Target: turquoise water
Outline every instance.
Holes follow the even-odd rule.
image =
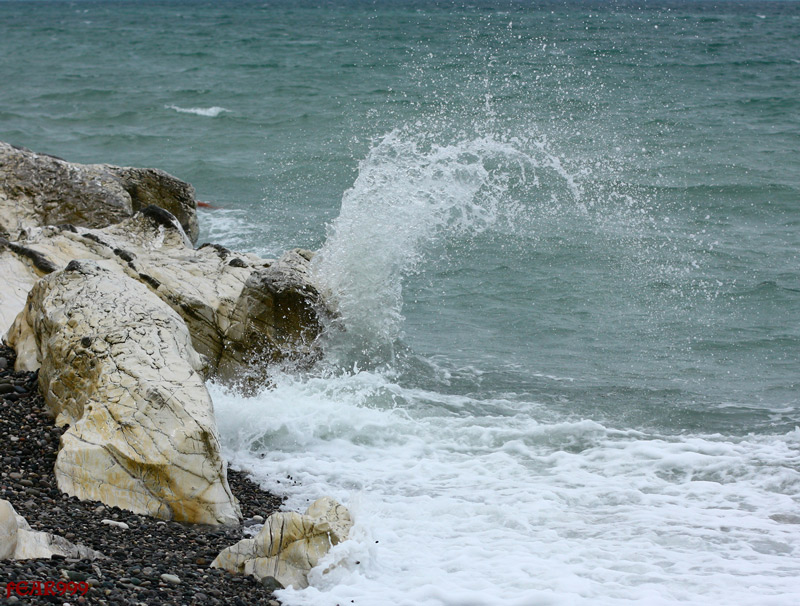
[[[800,2],[325,2],[0,2],[0,139],[77,161],[156,166],[187,180],[219,209],[201,212],[202,238],[271,257],[294,245],[320,250],[314,270],[340,308],[342,326],[330,328],[324,362],[307,374],[276,368],[276,387],[249,399],[212,385],[227,454],[298,508],[319,494],[333,494],[355,511],[354,539],[332,552],[333,572],[316,572],[310,590],[283,592],[286,604],[612,604],[794,604],[799,601],[800,461]]]

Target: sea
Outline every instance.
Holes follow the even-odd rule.
[[[201,239],[272,258],[295,246],[315,250],[314,277],[336,311],[321,340],[324,355],[312,368],[273,367],[271,383],[249,394],[210,382],[225,455],[294,511],[327,494],[347,505],[355,521],[349,540],[334,547],[310,576],[310,587],[277,592],[285,606],[589,606],[666,605],[789,606],[800,604],[800,2],[667,0],[573,1],[472,0],[4,1],[0,1],[0,140],[76,161],[161,168],[193,184],[201,201]]]

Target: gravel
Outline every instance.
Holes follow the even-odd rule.
[[[7,499],[35,530],[51,532],[101,552],[108,557],[94,561],[57,558],[19,561],[0,561],[0,590],[6,602],[23,604],[174,605],[179,606],[199,604],[250,606],[278,606],[272,590],[251,577],[244,577],[208,567],[219,552],[244,537],[244,526],[218,527],[181,524],[138,515],[94,501],[82,501],[61,493],[56,486],[53,470],[62,428],[55,428],[38,391],[36,373],[13,372],[14,351],[0,345],[0,499]],[[229,469],[228,479],[246,520],[264,518],[281,508],[281,499],[263,491],[241,472]],[[20,596],[17,601],[5,598],[5,584],[9,582],[56,582],[66,580],[89,583],[90,589],[82,597]]]

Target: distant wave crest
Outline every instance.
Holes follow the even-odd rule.
[[[185,113],[208,117],[216,117],[223,113],[232,111],[225,108],[217,106],[206,108],[184,108],[174,105],[167,105],[166,108],[181,113]]]

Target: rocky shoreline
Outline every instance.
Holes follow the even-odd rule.
[[[262,491],[241,472],[228,469],[228,482],[240,505],[245,522],[237,526],[204,526],[165,521],[65,495],[57,487],[53,471],[62,429],[55,427],[38,392],[36,372],[13,372],[14,351],[0,345],[0,499],[8,500],[34,529],[51,532],[103,553],[107,558],[91,561],[60,558],[20,560],[0,560],[1,590],[5,598],[5,584],[9,582],[41,582],[67,580],[89,582],[90,588],[85,596],[65,598],[50,596],[10,596],[6,603],[52,604],[57,603],[112,605],[163,604],[224,604],[277,606],[278,602],[271,591],[253,577],[236,575],[209,566],[221,551],[242,538],[244,527],[261,521],[280,507],[281,499]],[[102,520],[124,523],[127,528],[106,523]]]
[[[12,603],[21,599],[64,604],[278,604],[271,592],[282,587],[306,588],[310,572],[338,542],[347,540],[353,523],[347,509],[327,496],[317,500],[304,512],[278,511],[282,502],[228,467],[222,456],[211,397],[205,385],[208,378],[244,389],[267,384],[274,365],[306,366],[318,358],[324,323],[333,313],[316,285],[310,268],[314,252],[295,248],[272,260],[210,244],[194,248],[198,230],[193,186],[156,169],[77,164],[0,142],[0,272],[5,286],[0,292],[0,553],[1,590]],[[73,595],[64,596],[65,582]]]

